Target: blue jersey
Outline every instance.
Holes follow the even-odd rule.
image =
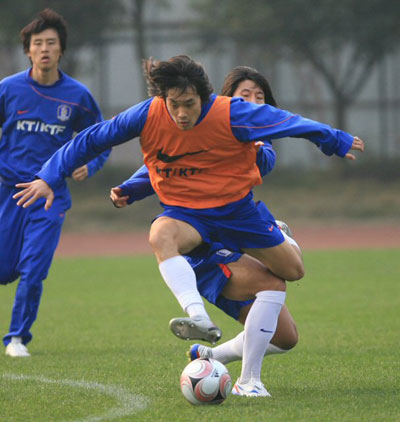
[[[230,124],[233,135],[240,142],[251,142],[268,139],[275,139],[285,137],[300,137],[308,139],[315,144],[327,155],[335,154],[344,157],[351,147],[353,142],[353,136],[324,124],[316,122],[266,104],[260,105],[248,102],[238,97],[233,97],[230,101]],[[44,180],[53,188],[60,184],[65,176],[71,173],[73,169],[84,164],[109,148],[126,142],[140,135],[145,125],[150,105],[153,100],[153,97],[138,104],[119,114],[115,118],[95,125],[78,134],[72,142],[58,150],[37,175]],[[197,124],[203,121],[215,101],[216,95],[212,94],[209,102],[202,105],[202,110]]]
[[[56,151],[70,140],[74,134],[102,120],[102,115],[96,102],[86,87],[63,72],[59,72],[60,77],[52,86],[41,85],[30,77],[30,69],[3,79],[0,83],[0,125],[2,129],[2,134],[0,142],[0,180],[3,184],[12,186],[19,182],[30,182],[42,166]],[[105,149],[101,156],[88,163],[89,176],[93,174],[103,165],[109,154],[109,150]],[[74,166],[67,176],[78,166]]]

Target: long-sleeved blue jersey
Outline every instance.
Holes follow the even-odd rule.
[[[54,84],[49,86],[41,85],[30,77],[31,68],[22,72],[3,79],[0,83],[0,124],[2,131],[0,142],[0,180],[3,184],[12,186],[19,182],[31,181],[42,166],[56,151],[70,140],[75,132],[79,132],[88,127],[102,120],[102,115],[96,102],[85,86],[62,72],[59,79]],[[88,163],[89,177],[102,167],[111,151],[106,149],[103,153]],[[73,172],[73,167],[67,177]]]
[[[259,105],[245,101],[237,96],[230,100],[230,124],[233,136],[240,142],[252,142],[267,139],[275,139],[285,137],[299,137],[306,138],[318,146],[327,155],[335,154],[343,157],[351,148],[353,141],[353,136],[324,124],[310,120],[283,110],[267,105]],[[110,147],[124,143],[140,135],[145,125],[153,97],[138,104],[119,114],[113,119],[95,125],[79,133],[72,142],[66,145],[56,152],[50,160],[46,162],[37,176],[46,181],[53,189],[62,183],[63,178],[70,174],[73,169],[89,161]],[[216,95],[212,94],[209,102],[202,105],[202,110],[197,124],[203,121],[215,101]]]

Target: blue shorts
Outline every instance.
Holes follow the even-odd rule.
[[[253,302],[253,300],[241,301],[236,301],[227,299],[220,294],[231,276],[231,272],[228,267],[229,263],[238,261],[243,254],[223,249],[222,245],[216,243],[211,246],[207,245],[203,245],[192,252],[190,256],[184,256],[195,271],[197,279],[197,286],[201,295],[211,303],[233,318],[237,320],[241,309],[245,306]]]
[[[196,229],[200,234],[204,242],[211,244],[217,242],[222,243],[224,248],[234,251],[240,251],[244,248],[266,248],[276,246],[280,244],[284,241],[284,237],[276,224],[275,219],[263,202],[254,203],[253,199],[253,195],[251,191],[246,197],[240,200],[221,207],[202,209],[192,209],[181,207],[162,204],[164,211],[155,218],[163,216],[186,222]]]

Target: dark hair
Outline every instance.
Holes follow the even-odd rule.
[[[20,33],[21,40],[23,45],[24,52],[27,53],[29,52],[31,37],[34,34],[38,34],[49,28],[54,29],[57,33],[59,38],[61,49],[61,51],[63,54],[66,48],[67,34],[67,26],[66,22],[63,17],[56,12],[49,8],[47,8],[38,13],[38,18],[34,20],[23,28]]]
[[[274,98],[269,84],[266,78],[262,75],[255,69],[245,66],[238,66],[233,69],[229,72],[225,78],[221,93],[221,95],[232,97],[237,88],[239,84],[245,80],[250,80],[254,82],[262,89],[264,93],[265,103],[273,106],[277,108],[277,104]]]
[[[212,85],[202,65],[196,62],[186,55],[179,55],[171,58],[167,61],[155,61],[152,59],[144,60],[143,65],[145,76],[147,80],[148,92],[150,96],[159,96],[165,99],[169,90],[175,88],[183,93],[189,88],[193,88],[200,97],[202,103],[208,102],[213,91]]]

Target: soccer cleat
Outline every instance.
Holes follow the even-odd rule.
[[[180,318],[175,318],[170,321],[169,325],[172,332],[178,337],[185,340],[201,340],[209,342],[214,345],[222,336],[222,332],[219,328],[215,326],[213,322],[207,318],[203,317],[196,317],[192,318],[186,317]]]
[[[212,348],[198,344],[193,344],[190,348],[186,353],[189,359],[189,361],[192,361],[199,358],[213,358],[213,353]]]
[[[284,222],[279,220],[276,220],[276,223],[279,229],[286,233],[289,237],[293,238],[293,235],[291,230],[287,224],[287,223]]]
[[[257,381],[252,378],[247,384],[241,384],[238,379],[234,385],[232,390],[232,394],[234,395],[248,397],[272,397],[265,388],[261,381]]]
[[[31,356],[28,351],[27,347],[23,344],[22,345],[21,338],[19,337],[12,337],[11,342],[7,345],[6,349],[5,354],[12,357],[29,357]]]

